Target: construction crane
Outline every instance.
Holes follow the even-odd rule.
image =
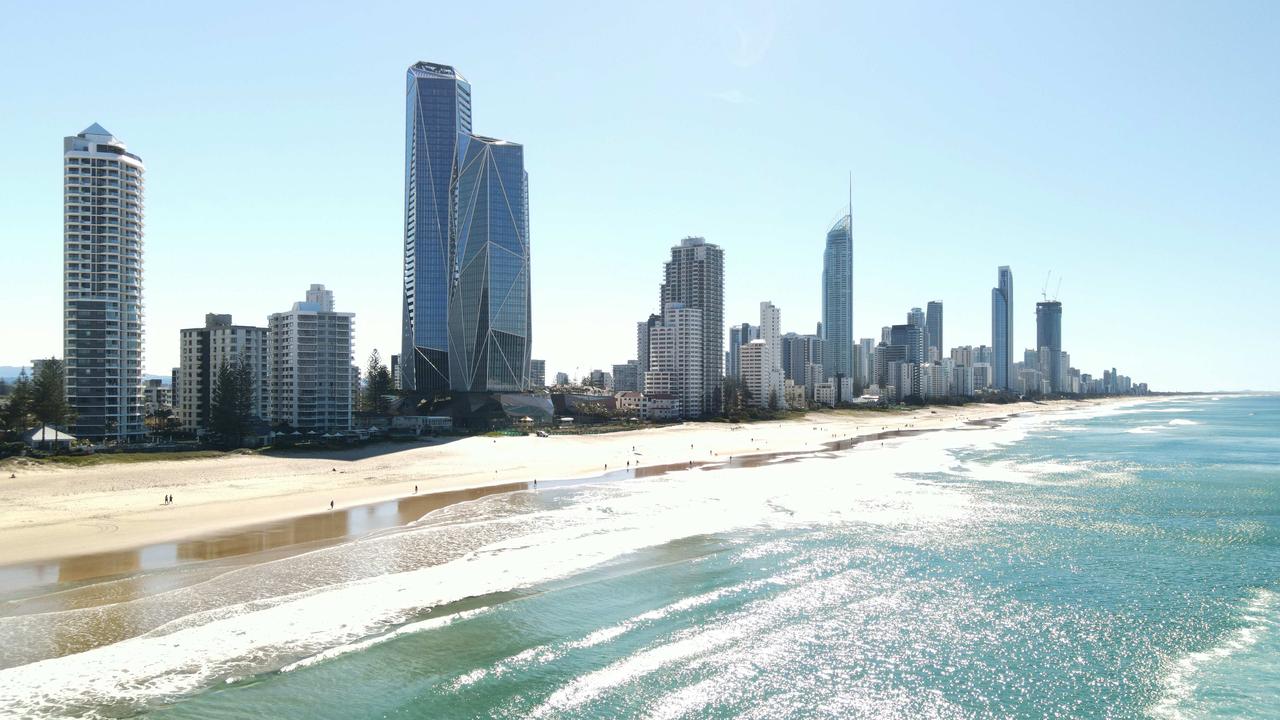
[[[1042,300],[1046,302],[1048,301],[1047,289],[1052,275],[1052,270],[1049,270],[1046,276],[1046,278],[1042,287]]]

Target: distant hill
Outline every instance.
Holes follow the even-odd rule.
[[[0,366],[0,379],[11,382],[17,379],[21,371],[25,370],[29,378],[32,374],[32,368],[29,366]],[[147,380],[154,379],[158,379],[168,381],[171,379],[171,375],[160,375],[146,374],[143,378]]]

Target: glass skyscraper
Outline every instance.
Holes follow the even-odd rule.
[[[995,387],[1003,389],[1014,389],[1016,382],[1013,371],[1013,328],[1012,275],[1009,266],[1000,266],[998,273],[998,286],[992,289],[992,355],[993,383]]]
[[[1048,349],[1048,359],[1041,359],[1041,363],[1047,365],[1049,381],[1053,392],[1063,392],[1064,378],[1062,363],[1062,343],[1061,330],[1062,304],[1057,301],[1037,302],[1036,308],[1037,326],[1037,352]]]
[[[454,189],[462,158],[471,130],[471,91],[469,83],[450,66],[419,61],[407,70],[405,189],[405,241],[401,363],[401,387],[430,395],[449,389],[448,333],[449,293],[452,280],[457,205]]]
[[[925,323],[926,341],[926,360],[942,360],[944,351],[943,338],[943,301],[928,301],[926,309]]]
[[[457,203],[455,247],[455,279],[449,297],[449,376],[451,389],[462,392],[522,392],[529,386],[531,309],[530,302],[527,181],[521,144],[473,135],[465,140],[457,186]]]
[[[853,372],[852,285],[853,268],[851,222],[851,215],[846,215],[834,224],[827,234],[824,255],[822,286],[822,305],[823,369],[827,378],[842,377],[852,377]]]

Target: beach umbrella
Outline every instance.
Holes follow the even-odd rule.
[[[289,434],[292,436],[300,436],[303,434],[300,432],[296,430]]]

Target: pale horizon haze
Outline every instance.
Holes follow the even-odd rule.
[[[763,299],[780,306],[784,330],[810,334],[819,318],[824,234],[847,206],[852,173],[855,337],[873,337],[931,299],[945,302],[945,346],[991,344],[990,294],[1000,264],[1012,266],[1015,292],[1015,360],[1035,342],[1034,308],[1049,272],[1048,294],[1063,302],[1063,344],[1075,367],[1095,375],[1112,366],[1157,390],[1280,389],[1267,359],[1280,354],[1271,301],[1254,302],[1280,271],[1280,5],[1268,3],[771,3],[389,3],[47,4],[0,0],[0,134],[5,140],[0,189],[0,366],[62,355],[62,139],[98,122],[147,164],[144,289],[146,372],[165,375],[178,363],[179,329],[202,326],[205,313],[231,313],[237,323],[263,325],[318,282],[334,291],[337,309],[356,313],[356,365],[376,347],[386,361],[399,350],[403,251],[405,70],[419,59],[455,66],[472,84],[474,132],[524,144],[530,185],[534,357],[574,376],[635,358],[635,324],[656,310],[662,263],[684,236],[703,236],[726,253],[725,322],[756,322]]]

